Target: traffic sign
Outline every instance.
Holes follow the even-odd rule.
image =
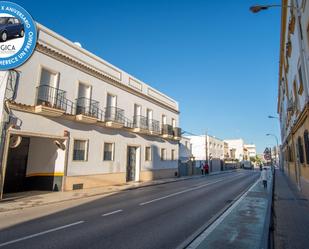
[[[264,159],[267,160],[271,160],[271,158],[270,154],[264,154]]]
[[[269,148],[267,146],[264,151],[264,155],[270,155],[271,152]]]

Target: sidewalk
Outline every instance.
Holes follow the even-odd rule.
[[[162,184],[192,179],[193,178],[199,178],[204,176],[198,175],[194,176],[188,176],[184,177],[163,179],[146,182],[134,182],[120,185],[100,187],[96,188],[78,190],[61,192],[44,192],[32,191],[21,193],[19,193],[15,198],[13,194],[11,198],[7,198],[1,201],[0,202],[0,212],[5,212],[13,210],[22,209],[38,206],[51,204],[61,202],[73,200],[95,196],[107,196],[121,191]],[[210,174],[210,176],[213,175],[234,172],[234,170],[228,170],[230,171],[215,172]]]
[[[309,204],[308,199],[301,195],[297,188],[288,178],[288,177],[278,170],[276,170],[274,197],[274,245],[275,249],[304,249],[309,248]]]
[[[208,225],[206,230],[197,237],[186,249],[247,249],[255,249],[267,248],[268,241],[269,227],[271,214],[272,194],[272,179],[269,180],[267,189],[264,189],[259,178],[249,189],[246,193],[242,196],[229,208],[212,223]]]

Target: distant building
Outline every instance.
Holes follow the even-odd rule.
[[[256,157],[256,145],[254,144],[246,144],[243,146],[247,149],[248,153],[249,159],[253,157]]]
[[[190,138],[186,137],[182,137],[179,144],[179,159],[181,162],[185,162],[189,161],[192,157],[191,144]]]
[[[210,166],[212,171],[217,171],[221,169],[221,162],[224,158],[224,141],[220,139],[213,136],[207,135],[202,135],[198,136],[189,136],[192,146],[192,153],[198,163],[209,161],[210,162]],[[196,164],[199,165],[199,163]]]
[[[224,142],[224,159],[229,159],[230,157],[229,149],[228,144],[227,142]]]
[[[224,142],[226,142],[228,144],[230,156],[231,158],[236,159],[240,161],[244,160],[244,140],[240,138],[238,139],[234,139],[224,140]]]

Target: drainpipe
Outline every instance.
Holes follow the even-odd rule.
[[[67,137],[66,142],[66,151],[65,155],[64,170],[64,175],[62,179],[62,182],[61,191],[64,191],[65,190],[64,185],[65,187],[67,173],[68,165],[69,155],[70,139],[70,134],[69,132],[65,130],[64,132],[64,136]]]

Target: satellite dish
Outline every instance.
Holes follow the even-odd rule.
[[[9,146],[11,148],[17,148],[20,144],[22,140],[22,137],[17,135],[14,135],[10,137],[10,141]]]
[[[63,142],[58,141],[60,140],[54,140],[54,143],[59,149],[64,150],[66,149],[66,147],[63,143]]]

